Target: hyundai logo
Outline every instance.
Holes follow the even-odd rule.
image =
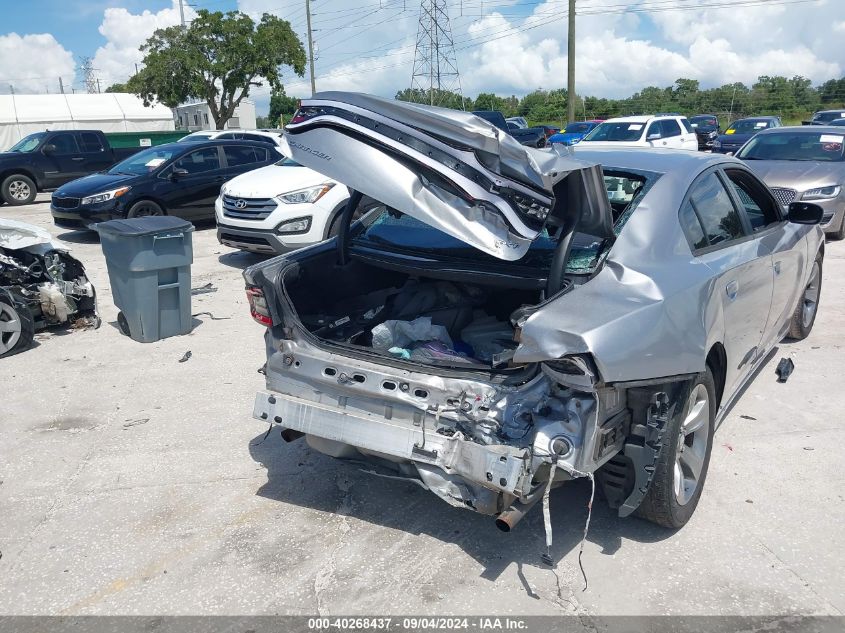
[[[243,199],[239,199],[234,202],[234,207],[238,209],[244,209],[247,205],[247,201]]]

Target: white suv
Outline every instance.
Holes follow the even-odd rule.
[[[221,244],[247,251],[266,254],[280,254],[322,241],[335,234],[338,225],[337,220],[349,197],[348,189],[343,185],[295,162],[288,157],[274,164],[242,174],[224,185],[215,204],[218,240]],[[289,156],[288,147],[282,146],[279,150]]]
[[[249,140],[267,143],[276,147],[284,147],[284,137],[282,131],[252,130],[231,129],[233,130],[203,130],[191,133],[179,139],[179,142],[201,142],[213,139],[220,139]]]
[[[685,116],[673,115],[648,115],[613,118],[599,124],[584,137],[579,145],[583,147],[628,147],[681,149],[697,151],[698,145],[696,134]]]

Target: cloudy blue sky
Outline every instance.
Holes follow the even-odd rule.
[[[817,82],[845,75],[845,25],[844,0],[578,0],[577,83],[580,93],[619,98],[648,85],[669,85],[678,77],[698,78],[705,87],[736,81],[751,82],[760,74],[805,75]],[[81,88],[80,56],[92,56],[102,86],[126,79],[142,59],[137,46],[157,28],[179,22],[178,0],[4,0],[4,18],[0,24],[0,93],[7,93],[11,84],[17,92],[57,92],[60,75],[65,85]],[[447,0],[464,93],[472,96],[482,91],[521,95],[537,88],[552,89],[566,85],[566,0]],[[318,89],[359,90],[389,96],[410,84],[420,0],[312,0]],[[305,41],[305,0],[186,0],[188,20],[196,9],[241,10],[257,16],[266,11],[287,18]],[[300,97],[309,94],[308,84],[287,71],[287,93]],[[257,89],[254,95],[260,110],[266,109],[267,89]]]

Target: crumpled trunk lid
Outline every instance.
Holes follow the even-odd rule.
[[[296,161],[457,238],[486,253],[507,261],[519,260],[548,225],[575,224],[578,230],[602,237],[612,237],[612,215],[603,184],[601,167],[555,151],[537,150],[520,145],[513,137],[470,113],[389,100],[355,93],[326,92],[304,101],[286,129],[292,158]]]

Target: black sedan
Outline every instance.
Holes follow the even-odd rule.
[[[116,218],[129,218],[169,214],[192,220],[212,219],[214,215],[214,203],[224,182],[240,174],[278,161],[281,156],[277,151],[263,143],[248,141],[227,141],[214,140],[200,143],[173,143],[156,146],[135,154],[106,171],[75,180],[61,187],[52,195],[51,210],[55,225],[67,228],[89,228],[95,223]]]

